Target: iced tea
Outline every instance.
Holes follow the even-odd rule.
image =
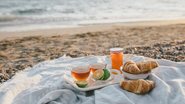
[[[85,66],[81,67],[77,67],[73,69],[72,68],[71,74],[74,80],[80,81],[87,80],[89,76],[90,72],[90,70],[88,66]]]
[[[90,65],[90,69],[93,74],[96,70],[102,69],[101,70],[105,68],[106,64],[102,63],[98,63]]]

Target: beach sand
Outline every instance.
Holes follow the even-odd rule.
[[[168,59],[174,61],[178,61],[185,62],[185,20],[169,20],[167,21],[151,21],[127,23],[103,24],[97,24],[84,26],[73,28],[68,28],[64,29],[60,28],[54,29],[46,29],[34,30],[15,32],[0,32],[0,70],[0,82],[4,82],[13,76],[17,72],[26,68],[34,65],[40,62],[57,58],[66,55],[73,57],[77,57],[91,55],[109,55],[109,49],[113,47],[120,47],[124,48],[124,53],[141,55],[153,58],[161,58]]]

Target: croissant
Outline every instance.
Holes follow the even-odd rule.
[[[155,68],[159,66],[157,62],[153,60],[152,61],[140,62],[135,64],[137,65],[139,69],[142,69],[142,73],[144,73],[150,71]]]
[[[120,86],[121,88],[130,92],[132,92],[136,94],[143,94],[147,93],[153,89],[154,87],[154,82],[149,80],[146,80],[140,79],[138,80],[123,80],[120,82]]]
[[[137,66],[135,62],[131,61],[129,61],[125,63],[123,69],[125,72],[132,73],[136,73],[134,74],[139,73],[141,72],[141,71]]]
[[[125,63],[123,69],[123,71],[134,74],[137,74],[146,73],[150,71],[154,68],[155,68],[159,66],[157,62],[155,61],[149,61],[136,63],[132,61],[129,61]]]

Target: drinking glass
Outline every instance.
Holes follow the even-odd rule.
[[[101,70],[105,68],[106,66],[106,64],[102,63],[97,63],[90,65],[91,74],[92,73],[93,73],[97,70]]]
[[[111,48],[110,51],[110,55],[111,59],[112,69],[115,69],[120,71],[120,68],[123,64],[123,48]]]
[[[76,67],[71,70],[71,74],[72,78],[76,81],[86,81],[88,78],[90,74],[90,70],[89,66],[78,66],[80,67]]]

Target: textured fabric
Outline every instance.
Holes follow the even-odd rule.
[[[43,62],[31,68],[29,68],[19,73],[12,79],[4,83],[0,87],[0,100],[1,104],[137,104],[184,104],[185,100],[185,63],[181,62],[181,63],[174,62],[166,60],[157,60],[160,66],[154,70],[152,74],[148,77],[155,82],[155,87],[149,94],[143,95],[137,95],[126,91],[121,89],[118,84],[108,86],[101,89],[96,90],[90,94],[92,96],[87,96],[89,92],[81,92],[72,87],[70,84],[66,83],[63,77],[64,73],[74,67],[86,64],[90,64],[98,62],[105,62],[110,64],[110,60],[105,56],[87,56],[89,57],[72,58],[66,57],[62,57],[58,59],[50,61]],[[133,56],[128,58],[128,55],[125,55],[125,61],[129,59],[136,61],[146,60],[146,58],[141,56]]]

